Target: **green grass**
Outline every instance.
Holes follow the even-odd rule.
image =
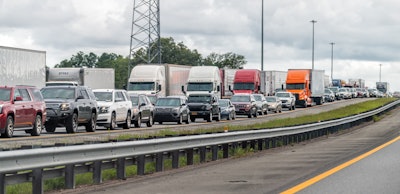
[[[271,128],[294,126],[299,125],[326,121],[345,117],[355,115],[376,109],[396,100],[396,98],[382,98],[373,100],[348,106],[334,110],[312,115],[306,115],[299,117],[293,118],[277,119],[263,123],[243,126],[239,126],[227,125],[222,128],[205,129],[201,129],[190,131],[181,131],[161,130],[155,134],[141,135],[132,135],[126,134],[118,136],[116,140],[121,140],[142,139],[150,137],[162,137],[175,136],[183,134],[199,134],[221,132],[227,129],[230,131],[241,130],[249,130]],[[11,194],[19,194],[32,193],[32,183],[21,183],[23,184],[9,185],[7,186],[6,193]],[[54,179],[45,180],[44,186],[44,190],[47,191],[62,189],[65,187],[64,178],[52,178]],[[236,147],[229,150],[229,157],[243,157],[253,152],[258,149]],[[93,184],[92,173],[87,173],[76,175],[76,185],[88,185]],[[117,179],[116,173],[116,169],[108,169],[102,171],[102,180],[104,181]],[[137,169],[136,165],[127,166],[126,173],[127,177],[131,177],[137,175]],[[155,173],[155,162],[145,163],[145,174]],[[164,162],[164,169],[167,170],[172,169],[172,159],[166,159]],[[186,157],[179,157],[179,167],[186,166]],[[194,155],[194,164],[200,164],[200,159],[199,155]],[[212,157],[212,153],[207,153],[206,157],[206,161],[211,161]],[[380,116],[373,116],[373,120],[376,122],[383,118]],[[219,150],[218,154],[218,158],[222,158],[223,152]],[[282,146],[283,142],[277,141],[278,146]]]

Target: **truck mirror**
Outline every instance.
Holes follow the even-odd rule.
[[[160,91],[162,90],[162,85],[158,85],[158,86],[157,90]]]
[[[218,84],[217,89],[217,91],[220,91],[220,86]]]
[[[230,92],[233,92],[230,84],[228,87]]]
[[[182,84],[181,89],[182,93],[186,95],[186,92],[184,86]]]

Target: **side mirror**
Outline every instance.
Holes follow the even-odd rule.
[[[15,99],[15,101],[23,101],[23,98],[20,96],[16,96]]]
[[[77,101],[81,99],[83,99],[85,98],[81,95],[77,97],[76,100]]]
[[[162,89],[162,85],[158,85],[158,91],[161,91]]]

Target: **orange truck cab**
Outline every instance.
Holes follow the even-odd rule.
[[[286,85],[286,90],[292,93],[296,98],[296,104],[305,107],[310,106],[314,103],[318,105],[322,104],[324,101],[323,97],[324,95],[324,70],[298,69],[289,69],[287,74]]]

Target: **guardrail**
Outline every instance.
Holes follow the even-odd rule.
[[[398,100],[375,110],[357,115],[340,119],[292,127],[242,131],[224,133],[196,135],[133,141],[106,143],[60,147],[55,147],[25,150],[7,151],[0,152],[0,194],[6,193],[6,186],[24,182],[32,182],[32,193],[43,193],[43,183],[45,179],[60,177],[65,177],[65,188],[70,189],[75,188],[75,174],[87,172],[93,172],[93,183],[102,183],[102,170],[112,168],[116,168],[118,179],[126,179],[126,167],[128,163],[137,166],[137,175],[145,175],[145,163],[149,161],[155,162],[155,171],[160,171],[164,170],[164,160],[168,158],[172,160],[172,168],[179,168],[179,157],[185,156],[187,165],[192,165],[194,160],[194,155],[198,153],[201,163],[206,161],[207,153],[211,153],[211,160],[218,160],[218,151],[222,151],[222,157],[225,158],[229,157],[229,148],[240,146],[246,148],[249,144],[251,148],[260,150],[278,146],[278,143],[284,145],[292,143],[296,143],[313,138],[327,135],[371,119],[373,115],[379,114],[398,105],[400,101]]]

